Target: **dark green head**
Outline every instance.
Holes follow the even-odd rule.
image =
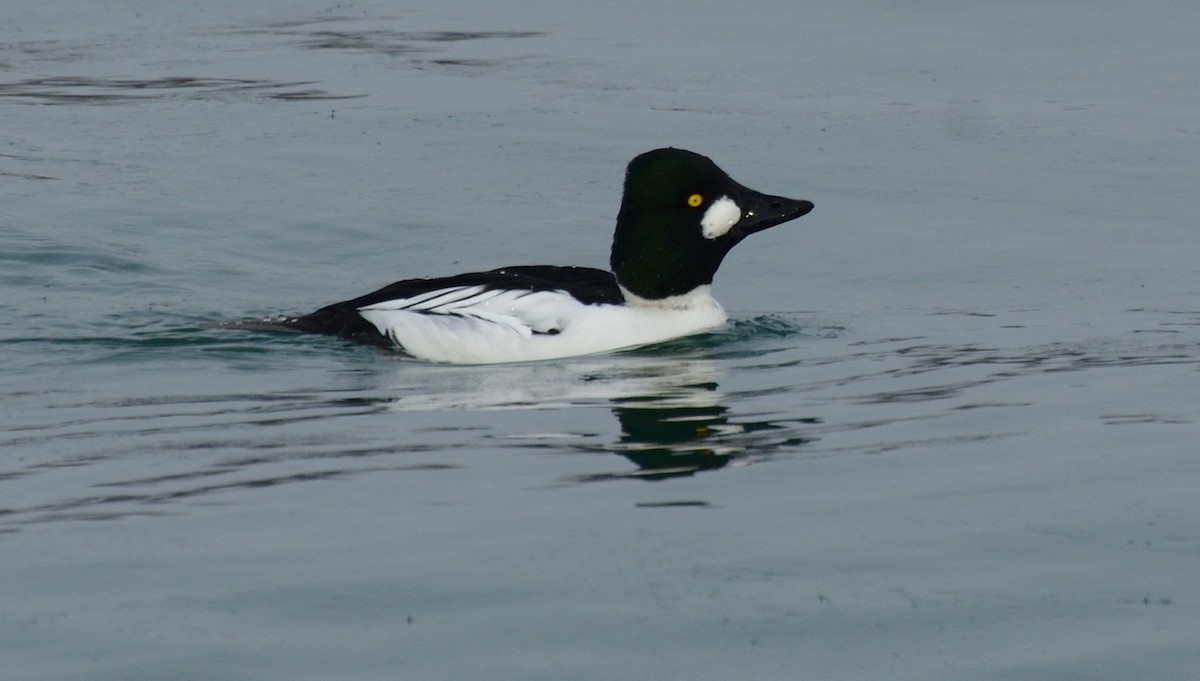
[[[708,158],[685,150],[666,148],[644,153],[633,159],[627,168],[622,203],[618,216],[610,263],[617,280],[624,288],[642,298],[659,299],[686,293],[702,285],[710,284],[725,255],[746,236],[804,215],[813,208],[812,202],[762,194],[738,184]]]

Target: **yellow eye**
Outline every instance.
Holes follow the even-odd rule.
[[[703,197],[697,193],[689,196],[687,200],[688,205],[692,207],[699,207],[703,201]]]

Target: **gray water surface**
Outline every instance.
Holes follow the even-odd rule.
[[[1190,3],[691,3],[576,6],[358,3],[88,3],[54,0],[0,10],[0,610],[0,664],[5,679],[1195,679],[1200,672],[1200,234],[1194,197],[1200,178],[1200,12]],[[327,338],[254,334],[212,327],[218,321],[305,312],[396,280],[517,264],[605,265],[626,161],[666,144],[704,152],[748,187],[815,201],[813,214],[747,240],[727,258],[713,289],[732,317],[725,329],[653,348],[553,362],[477,367],[430,365]]]

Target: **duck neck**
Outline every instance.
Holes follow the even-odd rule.
[[[648,298],[637,295],[620,284],[620,289],[627,303],[635,307],[654,308],[672,310],[687,310],[715,305],[716,301],[712,298],[710,285],[700,285],[685,293],[657,298]]]

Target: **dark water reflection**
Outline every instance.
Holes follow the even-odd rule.
[[[811,440],[797,432],[795,423],[818,423],[818,419],[798,419],[794,422],[733,420],[727,407],[716,404],[711,406],[682,407],[626,406],[613,407],[613,412],[621,426],[621,438],[608,449],[627,458],[638,467],[636,471],[616,474],[604,474],[580,477],[581,482],[630,477],[652,480],[692,475],[698,472],[720,469],[738,459],[763,458],[778,450],[803,445]]]
[[[504,366],[483,368],[423,367],[420,372],[439,387],[409,388],[389,406],[400,411],[436,409],[504,410],[527,409],[543,414],[546,421],[555,420],[555,409],[606,408],[614,418],[616,439],[605,439],[595,434],[576,433],[579,442],[567,446],[567,451],[583,453],[617,453],[637,466],[631,471],[597,473],[572,477],[576,483],[632,478],[658,480],[720,469],[733,463],[760,460],[782,450],[803,445],[809,441],[802,428],[820,421],[814,417],[755,419],[740,416],[719,386],[724,369],[717,360],[701,358],[716,346],[710,339],[676,345],[674,350],[656,348],[634,353],[557,364]],[[529,447],[542,448],[535,433],[527,442]],[[599,425],[592,421],[589,431]]]

